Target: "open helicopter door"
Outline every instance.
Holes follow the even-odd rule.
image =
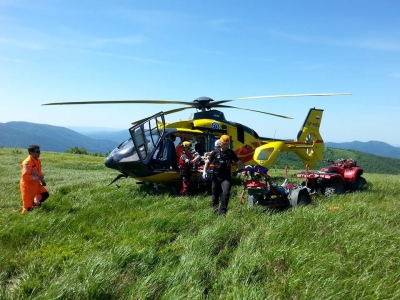
[[[271,165],[275,160],[278,155],[285,144],[284,142],[280,141],[276,141],[274,142],[270,142],[261,146],[256,148],[254,152],[253,159],[260,165],[269,169]]]
[[[158,145],[162,140],[165,130],[165,124],[164,113],[160,112],[130,128],[129,131],[133,142],[137,152],[138,156],[142,163],[147,164],[152,157]]]

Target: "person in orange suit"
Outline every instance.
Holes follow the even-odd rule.
[[[40,146],[32,144],[33,145],[29,145],[28,150],[29,156],[22,162],[21,167],[22,176],[20,182],[20,187],[23,205],[22,214],[32,210],[36,206],[40,206],[49,196],[49,194],[45,187],[46,183],[42,171],[40,156]]]

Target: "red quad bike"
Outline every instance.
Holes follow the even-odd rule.
[[[290,184],[286,178],[285,182],[281,185],[279,185],[271,182],[271,178],[262,167],[256,166],[250,166],[252,169],[246,169],[247,171],[242,172],[241,176],[244,182],[244,186],[240,200],[241,205],[244,203],[244,194],[247,189],[248,193],[248,206],[258,205],[263,206],[269,209],[285,209],[298,206],[305,206],[311,203],[311,198],[309,194],[308,189],[304,186]]]
[[[361,176],[363,173],[363,169],[357,165],[356,161],[352,159],[339,159],[335,161],[331,160],[324,160],[324,162],[329,162],[333,164],[329,167],[320,169],[322,170],[315,172],[308,171],[296,174],[294,175],[298,178],[305,178],[305,182],[303,184],[309,189],[311,194],[321,193],[328,197],[337,194],[342,194],[346,192],[350,192],[360,190],[367,184],[366,180]]]

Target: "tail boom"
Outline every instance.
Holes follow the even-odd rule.
[[[270,168],[277,156],[281,152],[293,152],[301,159],[304,165],[312,168],[316,166],[317,162],[323,160],[323,152],[325,148],[324,142],[319,131],[322,119],[323,110],[311,108],[304,122],[302,127],[298,133],[296,141],[269,141],[265,144],[255,149],[253,159],[259,164],[265,167]]]

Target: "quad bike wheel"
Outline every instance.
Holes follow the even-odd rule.
[[[310,204],[311,200],[309,196],[302,193],[300,193],[297,202],[297,206],[308,206],[306,205]]]
[[[331,183],[326,187],[325,191],[325,195],[326,197],[330,197],[334,195],[338,195],[346,193],[345,192],[345,188],[343,184],[339,183]]]
[[[357,177],[356,182],[356,190],[361,190],[365,187],[367,183],[365,179],[366,178],[361,177],[363,176],[358,176],[360,177]]]
[[[289,198],[289,202],[291,207],[301,206],[305,206],[311,203],[311,199],[307,189],[299,188],[295,189],[290,190]]]

